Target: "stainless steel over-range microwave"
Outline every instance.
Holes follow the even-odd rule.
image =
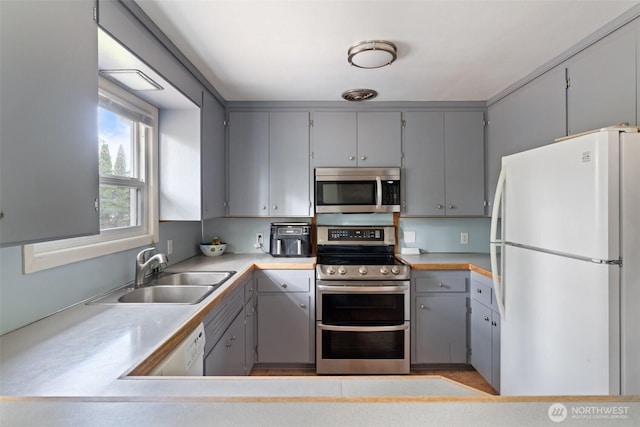
[[[315,168],[315,213],[377,213],[400,212],[401,203],[400,190],[400,168],[352,168]]]

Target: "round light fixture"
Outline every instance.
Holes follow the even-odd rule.
[[[352,89],[346,91],[342,93],[342,98],[348,101],[357,101],[355,102],[363,101],[375,98],[378,94],[376,90],[370,89]]]
[[[370,69],[379,68],[393,63],[397,57],[397,48],[395,44],[389,41],[381,40],[369,40],[357,42],[348,49],[348,62],[352,65],[361,68]]]

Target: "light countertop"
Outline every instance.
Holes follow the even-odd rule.
[[[438,424],[463,425],[472,420],[492,420],[492,425],[500,425],[494,411],[507,411],[512,413],[509,423],[520,420],[545,422],[550,403],[534,399],[527,408],[537,411],[534,415],[522,411],[524,399],[491,396],[439,376],[321,376],[299,377],[160,377],[128,376],[153,356],[168,351],[168,343],[187,335],[202,318],[255,269],[314,269],[316,258],[274,258],[269,255],[227,254],[220,257],[197,256],[171,267],[167,271],[235,270],[236,274],[198,305],[89,305],[82,303],[0,337],[0,416],[3,425],[23,425],[28,420],[31,425],[194,425],[209,420],[216,425],[425,425],[426,418]],[[400,256],[415,269],[470,269],[490,276],[488,254],[423,254]]]

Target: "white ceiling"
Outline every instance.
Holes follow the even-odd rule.
[[[460,101],[487,100],[566,50],[638,3],[634,1],[507,0],[436,1],[432,0],[397,1],[355,0],[339,1],[303,0],[135,0],[140,6],[220,93],[227,101],[339,101],[342,91],[354,88],[371,88],[380,92],[375,101]],[[398,46],[398,60],[389,67],[368,70],[351,67],[347,61],[347,50],[355,41],[386,38]]]

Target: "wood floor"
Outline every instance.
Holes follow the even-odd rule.
[[[499,395],[474,368],[470,367],[459,369],[428,369],[412,370],[410,375],[434,375],[441,376],[492,395]],[[253,376],[315,376],[316,374],[314,369],[283,368],[273,369],[254,368],[249,375]]]

